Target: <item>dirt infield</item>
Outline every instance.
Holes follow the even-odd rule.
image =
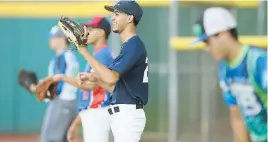
[[[33,134],[0,134],[0,142],[40,142],[39,135]],[[162,140],[144,140],[144,139],[140,142],[165,142]],[[83,140],[81,139],[77,141],[75,142],[83,142]],[[109,141],[112,142],[113,142],[113,140]]]
[[[40,142],[39,135],[33,134],[0,134],[0,142]],[[155,140],[152,141],[148,140],[150,141],[146,140],[142,140],[142,142],[165,142],[162,140],[155,141]],[[83,140],[81,139],[77,141],[75,142],[83,142]],[[109,141],[112,142],[113,142],[113,140]]]
[[[40,138],[39,135],[33,134],[0,134],[0,142],[37,142],[41,141],[38,139]],[[83,142],[82,139],[78,141],[76,142]]]
[[[0,134],[0,141],[3,142],[37,142],[39,141],[39,137],[38,135],[30,134],[24,135],[26,134]]]

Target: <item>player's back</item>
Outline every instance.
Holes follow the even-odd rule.
[[[244,46],[240,55],[233,64],[229,64],[225,61],[221,62],[220,72],[221,86],[224,91],[230,93],[226,93],[224,97],[225,101],[228,105],[238,105],[253,140],[266,140],[267,138],[266,134],[267,130],[267,115],[266,117],[267,109],[267,84],[265,85],[263,84],[265,79],[267,79],[262,76],[267,73],[266,66],[266,57],[266,51],[260,48],[251,46]]]

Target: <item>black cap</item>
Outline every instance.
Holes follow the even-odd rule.
[[[116,10],[126,13],[130,15],[133,15],[135,20],[136,20],[138,24],[141,19],[143,14],[143,13],[142,9],[136,1],[121,1],[117,2],[114,6],[105,6],[104,8],[109,11],[111,12],[115,12],[113,11]]]

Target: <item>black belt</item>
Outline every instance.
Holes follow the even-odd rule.
[[[118,106],[110,108],[109,107],[108,111],[111,116],[113,113],[113,109],[115,114],[116,113],[120,112],[120,107]],[[136,104],[136,109],[143,109],[143,104]]]

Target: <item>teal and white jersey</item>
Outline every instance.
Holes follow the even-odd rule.
[[[228,64],[225,60],[220,65],[220,71],[219,75],[220,81],[220,85],[223,91],[224,97],[224,102],[229,106],[237,105],[239,108],[249,132],[252,140],[255,142],[267,142],[267,79],[268,81],[267,72],[267,57],[266,50],[257,47],[249,46],[244,46],[243,50],[238,58],[232,64]]]

